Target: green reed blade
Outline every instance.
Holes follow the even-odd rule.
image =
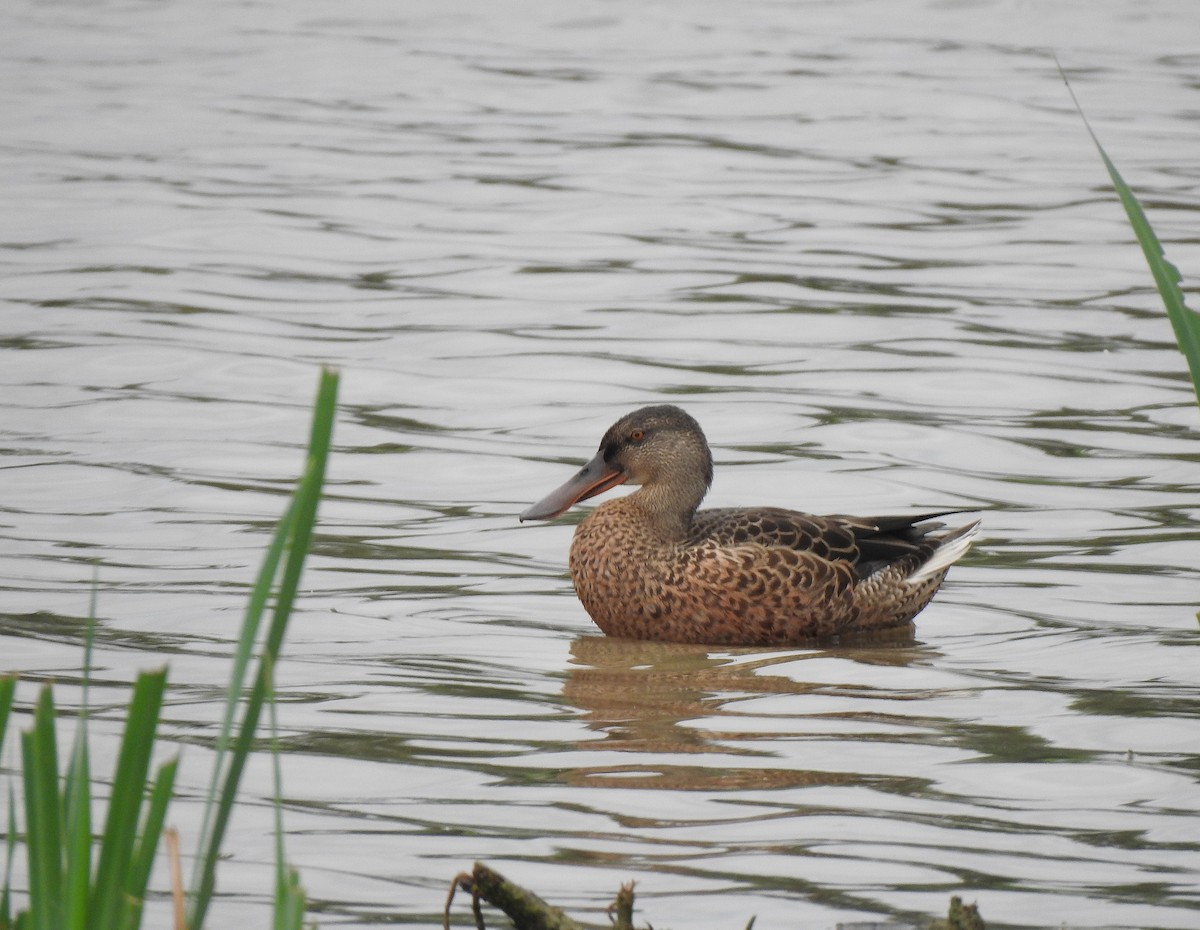
[[[1179,348],[1186,358],[1197,399],[1200,404],[1200,316],[1187,307],[1180,284],[1181,275],[1177,267],[1166,258],[1163,247],[1153,230],[1140,204],[1098,141],[1097,148],[1103,160],[1148,263],[1161,298],[1167,310]]]
[[[5,847],[5,870],[3,886],[0,892],[0,927],[4,930],[12,926],[11,909],[11,883],[12,869],[15,852],[17,828],[16,823],[16,806],[15,791],[11,779],[9,783],[8,808],[8,826]]]
[[[135,930],[140,924],[140,920],[154,859],[160,838],[163,834],[167,809],[171,799],[178,767],[178,757],[163,764],[158,769],[139,836],[125,877],[124,898],[119,925],[120,930]]]
[[[12,782],[9,780],[9,799],[7,837],[5,849],[4,882],[0,887],[0,930],[7,930],[11,925],[11,876],[16,840],[16,818],[15,797]],[[5,675],[0,677],[0,753],[2,753],[9,718],[15,694],[16,675]]]
[[[246,676],[258,631],[290,531],[295,509],[294,497],[285,509],[258,573],[244,614],[226,696],[223,717],[216,742],[214,762],[199,834],[198,851],[211,845],[213,825],[212,820],[217,809],[217,797],[222,783],[227,774],[226,762],[236,712],[246,688]],[[199,888],[205,867],[204,855],[197,855],[192,882],[193,889]]]
[[[11,905],[11,880],[17,834],[15,793],[12,781],[9,779],[8,814],[5,848],[4,873],[3,883],[0,887],[0,930],[7,930],[12,926]],[[9,719],[15,693],[16,675],[5,675],[0,677],[0,752],[2,752]]]
[[[1059,70],[1077,111],[1100,155],[1149,266],[1159,293],[1168,313],[1179,349],[1185,355],[1198,404],[1200,401],[1200,316],[1187,307],[1180,285],[1181,273],[1165,256],[1164,250],[1135,195],[1123,179],[1101,144],[1087,119],[1060,64]]]
[[[85,632],[84,655],[81,685],[81,701],[74,745],[68,766],[64,797],[64,822],[66,826],[66,898],[64,903],[68,928],[72,930],[88,930],[88,915],[92,858],[91,774],[88,741],[88,702],[93,649],[98,583],[94,572],[88,620]]]
[[[288,867],[281,891],[277,896],[275,918],[275,930],[302,930],[306,903],[306,894],[303,887],[300,883],[299,874],[296,869]]]
[[[266,698],[270,722],[275,822],[276,885],[274,911],[274,930],[298,930],[302,926],[306,896],[299,882],[298,872],[286,865],[282,808],[282,778],[278,732],[277,708],[273,685],[272,666],[269,660],[265,660],[267,693]]]
[[[66,926],[72,930],[88,930],[89,883],[91,875],[91,796],[90,765],[86,733],[86,714],[81,712],[76,733],[76,742],[69,762],[64,794],[65,851],[66,855],[66,877],[64,906],[66,914]]]
[[[339,379],[337,373],[326,369],[322,371],[310,434],[305,472],[296,494],[297,511],[294,531],[288,550],[281,583],[267,639],[268,652],[275,661],[286,629],[286,624],[299,587],[300,578],[313,533],[325,475],[336,411],[336,399]]]
[[[30,926],[35,930],[59,930],[63,923],[62,807],[60,801],[54,710],[51,688],[48,684],[42,688],[35,710],[33,727],[21,735],[21,742],[26,815],[26,846],[28,865]]]
[[[0,679],[0,750],[2,750],[8,721],[15,694],[16,675],[2,675]]]
[[[265,699],[268,711],[273,782],[273,798],[275,837],[275,866],[276,872],[274,918],[274,929],[279,930],[282,917],[285,897],[286,873],[282,816],[282,779],[278,733],[278,718],[274,687],[273,664],[268,660],[264,660],[265,680]]]
[[[202,837],[188,923],[191,930],[201,928],[215,888],[215,869],[242,773],[252,746],[267,689],[267,669],[277,662],[314,526],[330,448],[339,379],[336,372],[326,369],[321,374],[315,404],[304,473],[294,493],[292,502],[276,530],[276,536],[268,552],[268,559],[281,551],[286,553],[271,619],[254,681],[246,700],[241,720],[216,801],[210,799],[210,805],[215,805],[209,828]],[[258,578],[269,586],[276,572],[265,564]],[[266,603],[266,594],[256,586],[254,599]],[[231,690],[231,699],[238,697]]]
[[[126,885],[125,879],[133,851],[166,682],[166,670],[139,673],[134,686],[114,776],[96,872],[89,927],[116,928]]]

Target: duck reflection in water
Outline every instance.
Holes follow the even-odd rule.
[[[790,767],[772,751],[780,739],[863,739],[863,730],[910,730],[916,722],[907,715],[912,700],[926,695],[884,686],[895,676],[882,670],[929,663],[936,652],[914,640],[911,625],[861,637],[836,649],[737,649],[717,651],[698,645],[642,642],[587,634],[571,643],[572,660],[563,691],[564,702],[582,710],[588,727],[598,734],[579,745],[580,750],[628,753],[629,762],[567,769],[561,779],[581,787],[719,790],[799,786],[876,784],[889,775]],[[828,666],[823,663],[819,680],[803,681],[806,663],[830,659],[855,666],[846,683],[828,681]],[[761,700],[790,695],[819,701],[819,711],[802,712],[800,702],[789,702],[786,713],[768,709]],[[880,711],[880,702],[904,701],[894,714]],[[695,757],[690,765],[676,761],[681,754]],[[847,706],[829,713],[830,700]],[[786,718],[786,738],[780,731],[781,720]],[[861,712],[852,708],[862,700]]]
[[[633,494],[601,504],[578,525],[568,558],[575,589],[585,609],[604,633],[621,638],[716,645],[781,645],[904,626],[933,599],[949,567],[966,553],[978,528],[978,520],[944,532],[936,519],[954,511],[883,517],[819,516],[773,507],[698,510],[714,476],[711,451],[699,423],[676,405],[642,407],[619,420],[605,434],[594,457],[571,479],[520,515],[521,521],[553,519],[577,503],[623,483],[639,487]]]

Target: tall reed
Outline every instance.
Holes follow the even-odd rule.
[[[1163,247],[1148,220],[1138,200],[1109,157],[1089,123],[1060,64],[1058,68],[1077,111],[1098,151],[1149,266],[1158,291],[1172,325],[1178,347],[1185,357],[1198,404],[1200,404],[1200,315],[1187,307],[1180,285],[1181,277],[1179,269],[1166,258]]]
[[[90,768],[87,697],[91,665],[91,623],[85,645],[82,697],[74,743],[64,771],[58,756],[59,734],[51,684],[43,685],[32,711],[32,726],[20,735],[21,777],[9,781],[8,825],[0,900],[0,930],[138,930],[142,908],[178,767],[177,757],[160,764],[150,778],[167,678],[166,669],[139,673],[134,684],[109,795],[103,832],[92,835],[96,787]],[[311,540],[329,452],[336,405],[338,374],[321,372],[304,472],[271,542],[250,597],[236,651],[198,849],[196,873],[186,925],[191,930],[202,928],[215,888],[216,868],[241,776],[252,745],[264,702],[273,701],[272,679]],[[277,740],[275,765],[276,853],[275,930],[295,930],[302,925],[305,897],[296,872],[284,863]],[[27,891],[25,907],[15,913],[12,877],[18,843],[16,789],[18,782],[24,810]],[[0,751],[15,707],[16,675],[0,676]],[[270,623],[260,645],[258,631],[270,605]],[[258,658],[252,685],[246,690],[247,673],[255,654]]]
[[[338,375],[325,369],[320,378],[304,473],[279,524],[256,581],[244,618],[227,694],[225,713],[217,743],[217,756],[209,789],[192,884],[188,922],[190,930],[201,928],[215,890],[215,875],[220,849],[271,680],[271,670],[276,667],[313,531],[327,464],[336,409]],[[270,620],[251,686],[242,707],[254,644],[269,603],[273,602]]]

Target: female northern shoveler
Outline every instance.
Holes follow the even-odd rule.
[[[641,486],[633,494],[601,504],[578,525],[570,553],[570,570],[579,599],[603,633],[620,637],[709,644],[783,644],[905,625],[931,600],[950,566],[967,552],[979,521],[936,535],[930,534],[944,525],[928,521],[954,511],[887,517],[816,516],[779,508],[697,510],[711,483],[714,461],[699,423],[677,406],[647,406],[623,417],[605,433],[595,457],[568,482],[520,514],[520,520],[553,519],[574,504],[623,483]]]

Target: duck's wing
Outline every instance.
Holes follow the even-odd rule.
[[[834,515],[827,518],[841,523],[853,533],[858,552],[855,567],[856,574],[863,579],[886,567],[903,563],[910,573],[909,580],[919,580],[947,567],[965,554],[979,526],[978,520],[940,535],[932,535],[948,525],[937,518],[964,512],[956,509],[913,515],[891,515],[868,517]]]
[[[706,540],[721,546],[759,545],[768,548],[786,548],[832,562],[850,563],[857,578],[866,578],[883,568],[903,562],[909,572],[926,573],[928,563],[937,560],[939,570],[965,554],[979,521],[940,536],[929,536],[946,525],[937,519],[962,511],[943,511],[912,515],[890,515],[867,517],[840,515],[819,516],[780,508],[763,507],[744,509],[715,509],[698,511],[693,524],[693,540]],[[948,549],[945,558],[935,559],[942,549]]]
[[[858,549],[853,527],[841,517],[825,517],[773,507],[714,509],[697,511],[693,523],[692,542],[707,542],[723,547],[749,545],[796,550],[833,561],[856,561]]]

